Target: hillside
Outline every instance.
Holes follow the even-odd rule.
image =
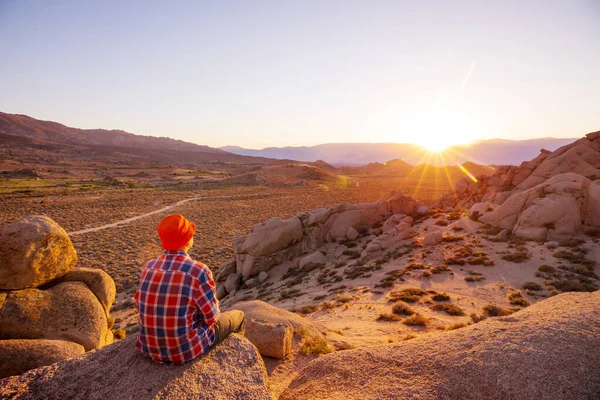
[[[202,152],[206,153],[227,154],[222,150],[169,138],[138,135],[119,130],[91,129],[81,129],[69,127],[56,122],[38,120],[25,115],[0,113],[0,133],[22,136],[34,139],[52,142],[83,145],[93,145],[138,148],[157,150]]]

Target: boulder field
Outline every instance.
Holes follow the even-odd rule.
[[[410,239],[414,236],[411,216],[427,212],[430,208],[411,197],[395,191],[385,200],[362,204],[343,204],[302,213],[289,219],[273,218],[263,223],[255,225],[249,234],[235,239],[233,245],[235,259],[225,263],[217,269],[218,297],[222,298],[237,291],[242,284],[249,285],[255,284],[253,278],[286,261],[296,260],[302,270],[309,270],[325,264],[329,261],[319,250],[324,244],[348,240],[354,240],[383,226],[383,234],[373,244],[368,252],[377,252],[385,243]]]
[[[600,131],[589,134],[585,137],[551,152],[543,149],[539,156],[518,166],[500,166],[491,174],[477,177],[476,181],[466,178],[458,182],[451,192],[439,199],[436,203],[436,208],[460,208],[467,209],[476,203],[487,202],[494,204],[501,204],[514,193],[530,189],[545,182],[549,179],[564,173],[575,173],[593,181],[600,178]]]
[[[600,392],[600,347],[600,316],[599,312],[600,295],[598,291],[593,293],[566,293],[547,299],[509,316],[492,318],[465,328],[434,336],[423,337],[395,344],[338,352],[326,355],[310,363],[291,383],[281,396],[280,400],[320,399],[325,400],[365,399],[499,399],[550,399],[579,400],[596,398]]]
[[[18,374],[99,348],[113,341],[109,311],[115,299],[116,288],[113,279],[102,270],[90,268],[73,268],[77,261],[77,254],[66,232],[56,222],[45,216],[31,216],[16,222],[0,227],[0,328],[0,377]]]

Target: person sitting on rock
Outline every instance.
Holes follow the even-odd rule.
[[[166,217],[159,223],[157,231],[165,254],[148,262],[142,270],[139,287],[134,296],[139,316],[139,332],[137,337],[136,346],[141,353],[158,363],[171,364],[180,364],[196,358],[205,353],[213,346],[222,341],[232,332],[244,333],[245,324],[243,312],[236,310],[221,313],[211,270],[206,265],[191,258],[188,253],[194,242],[195,225],[178,213]]]

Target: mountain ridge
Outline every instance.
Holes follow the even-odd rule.
[[[451,147],[441,154],[431,153],[417,145],[405,143],[329,143],[312,146],[302,146],[268,147],[260,150],[243,148],[239,146],[224,146],[219,149],[241,155],[293,159],[308,162],[313,162],[319,159],[336,166],[343,166],[366,165],[372,163],[381,163],[396,159],[415,165],[426,163],[437,166],[461,164],[468,161],[472,161],[478,164],[495,165],[517,165],[536,156],[543,149],[552,151],[562,146],[577,140],[577,138],[536,138],[523,140],[494,139],[480,140],[468,145],[459,145]]]

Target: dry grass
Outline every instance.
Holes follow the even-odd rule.
[[[380,313],[376,320],[379,321],[388,321],[390,322],[395,321],[399,321],[403,319],[397,315],[388,313]]]
[[[437,301],[450,301],[450,297],[448,294],[444,293],[437,293],[432,296],[432,300]]]
[[[407,325],[408,326],[420,326],[424,327],[425,326],[429,323],[429,319],[425,317],[420,314],[415,314],[405,319],[404,318],[403,324]]]
[[[423,290],[416,288],[408,288],[398,291],[393,291],[389,293],[388,297],[388,301],[392,302],[403,301],[409,303],[413,303],[419,301],[421,297],[427,294],[427,292]]]
[[[461,308],[453,304],[449,304],[443,303],[441,304],[436,304],[430,307],[432,310],[437,311],[441,311],[453,316],[461,316],[465,315],[464,310]]]
[[[406,303],[402,301],[396,301],[392,306],[392,312],[395,314],[400,315],[404,315],[409,316],[415,314],[415,311]]]

